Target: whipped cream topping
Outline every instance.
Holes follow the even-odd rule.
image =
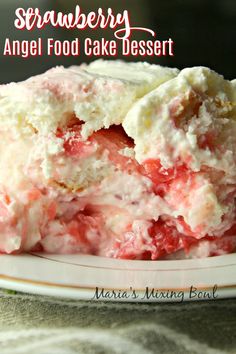
[[[178,75],[179,71],[178,69],[174,68],[163,67],[159,65],[151,64],[144,62],[132,62],[130,63],[119,60],[113,61],[108,61],[100,59],[93,62],[86,66],[84,64],[84,68],[87,72],[97,74],[103,76],[109,77],[113,79],[115,78],[124,81],[128,83],[129,82],[136,86],[137,92],[137,96],[141,97],[153,89],[157,87],[161,84],[173,78]]]
[[[163,166],[167,168],[171,167],[179,159],[186,162],[188,159],[191,168],[197,171],[202,164],[212,165],[221,164],[221,168],[224,169],[223,158],[217,159],[217,152],[213,153],[208,149],[200,149],[197,141],[197,137],[206,133],[211,129],[217,131],[219,143],[231,145],[236,143],[232,140],[234,135],[229,133],[230,129],[235,131],[236,108],[235,104],[236,96],[234,85],[210,69],[203,67],[196,67],[182,70],[177,77],[161,85],[134,104],[126,116],[123,122],[123,126],[127,134],[133,138],[135,142],[136,159],[141,162],[148,158],[154,158],[159,157]],[[226,159],[228,163],[226,167],[228,171],[232,162],[232,151],[225,146]],[[182,125],[178,127],[178,119]],[[218,132],[222,131],[221,136]]]
[[[55,132],[58,126],[65,126],[72,113],[84,123],[82,131],[82,135],[85,139],[95,131],[104,127],[107,128],[113,124],[120,124],[133,103],[140,97],[165,81],[170,79],[178,74],[178,70],[147,64],[129,64],[104,61],[98,61],[90,65],[81,67],[73,66],[68,68],[60,67],[54,68],[41,75],[35,76],[23,82],[4,85],[0,86],[0,129],[13,129],[19,134],[30,132],[34,129],[42,134],[47,134],[50,132]],[[129,76],[127,73],[131,67]],[[113,69],[115,74],[111,76]],[[103,69],[107,67],[107,71]]]

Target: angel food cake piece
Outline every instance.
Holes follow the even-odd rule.
[[[42,251],[56,253],[86,253],[118,258],[139,259],[156,259],[183,252],[188,256],[201,257],[233,252],[236,245],[235,209],[236,177],[235,159],[236,143],[235,85],[209,69],[200,67],[181,71],[143,63],[129,63],[99,60],[88,65],[67,68],[59,67],[20,83],[12,83],[0,87],[0,244],[0,251],[4,253],[16,253],[26,251]]]

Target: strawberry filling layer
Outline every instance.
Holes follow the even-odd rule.
[[[205,183],[205,171],[195,172],[189,170],[186,164],[179,163],[174,167],[167,169],[163,168],[159,159],[149,159],[139,165],[132,155],[134,145],[132,141],[119,126],[100,130],[92,135],[87,141],[83,141],[80,134],[81,126],[77,124],[72,124],[65,130],[58,130],[57,137],[63,140],[63,149],[53,161],[55,170],[50,189],[46,189],[34,182],[34,186],[24,193],[24,206],[20,209],[21,223],[17,223],[13,206],[17,201],[7,194],[2,193],[0,204],[0,232],[2,236],[8,234],[7,239],[11,239],[11,243],[1,242],[1,252],[17,252],[25,250],[41,251],[53,253],[75,253],[79,252],[125,259],[159,259],[183,250],[188,255],[204,246],[206,256],[211,256],[233,252],[236,246],[235,228],[234,219],[228,223],[225,230],[211,235],[204,231],[206,227],[199,217],[194,228],[189,224],[187,215],[179,215],[176,211],[180,207],[187,210],[192,208],[192,200]],[[100,164],[108,172],[99,180],[95,172],[95,178],[85,188],[75,185],[62,178],[64,171],[64,165],[69,163],[71,167],[80,166],[81,162],[94,157],[99,163],[98,168],[99,174]],[[203,204],[205,221],[212,211],[210,201],[207,205]],[[103,165],[99,162],[106,156]],[[207,142],[202,148],[209,147]],[[59,163],[63,157],[64,164]],[[147,204],[139,204],[144,200]],[[168,215],[168,210],[173,212]],[[232,199],[235,194],[233,190]],[[158,211],[159,215],[155,217]]]

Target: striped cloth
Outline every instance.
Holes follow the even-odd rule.
[[[149,354],[154,353],[173,354],[199,354],[236,353],[236,303],[234,299],[205,302],[198,302],[175,304],[168,303],[162,304],[109,303],[68,300],[18,293],[0,290],[0,354],[13,354],[17,353],[28,354],[93,354],[113,353],[124,354]]]

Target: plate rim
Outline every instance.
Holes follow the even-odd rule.
[[[101,298],[97,299],[93,299],[96,287],[104,289],[104,292],[120,291],[129,293],[130,289],[133,289],[128,284],[124,287],[107,286],[93,285],[80,284],[60,283],[56,279],[56,282],[37,279],[33,277],[33,274],[30,274],[30,278],[5,274],[0,271],[0,287],[17,291],[29,293],[64,298],[68,298],[80,300],[108,301],[125,302],[179,302],[177,298],[153,299],[108,299]],[[229,284],[216,284],[217,286],[218,295],[216,300],[224,298],[236,297],[236,276]],[[173,286],[167,287],[158,286],[158,292],[165,292],[169,291],[174,292],[180,292],[184,293],[184,301],[203,301],[208,299],[189,298],[188,295],[190,288],[189,286],[177,287]],[[213,285],[197,285],[197,290],[201,292],[212,290]],[[146,288],[143,286],[141,287],[133,287],[138,294],[143,294]],[[81,266],[81,264],[76,264],[59,261],[57,263],[65,263],[69,266]],[[33,260],[36,255],[34,254],[28,254],[27,257],[29,261]],[[49,258],[44,254],[45,261],[55,263],[54,259]],[[21,257],[21,255],[5,255],[3,256],[9,258]],[[131,269],[126,269],[118,268],[118,271],[126,270],[127,271],[131,271]],[[115,268],[103,267],[96,267],[102,269],[113,269]],[[187,269],[178,269],[179,272],[185,272]],[[226,266],[236,266],[236,262],[232,265],[230,264]],[[219,265],[218,268],[222,268],[226,265]],[[161,270],[166,271],[170,270],[169,268]],[[195,269],[189,269],[189,271],[195,271]],[[236,257],[235,253],[231,258]],[[212,268],[217,268],[215,264]],[[155,272],[155,268],[150,270]],[[167,261],[170,263],[173,261],[169,260]],[[155,261],[156,264],[161,261]],[[207,268],[211,270],[212,266]],[[84,265],[87,269],[88,265]],[[0,264],[1,262],[1,255],[0,257]],[[152,263],[154,261],[148,261]]]

